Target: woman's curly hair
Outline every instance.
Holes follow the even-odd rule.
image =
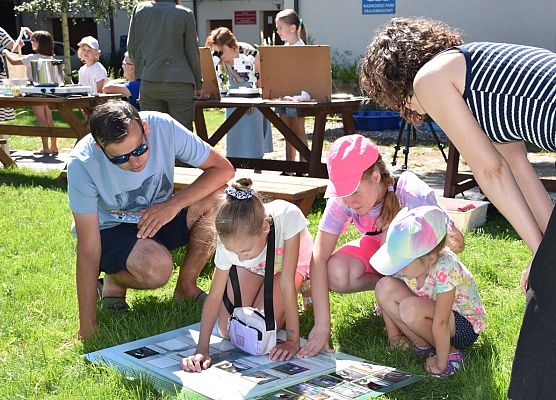
[[[388,24],[379,29],[370,43],[360,68],[360,86],[368,95],[371,100],[386,108],[400,111],[404,119],[416,123],[422,121],[422,116],[410,110],[406,106],[407,98],[413,94],[413,81],[420,68],[437,54],[452,47],[463,43],[460,32],[444,23],[424,18],[393,18]]]

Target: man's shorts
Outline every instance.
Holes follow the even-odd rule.
[[[100,271],[109,274],[117,273],[118,271],[126,269],[127,260],[133,248],[138,240],[137,235],[138,230],[136,224],[123,223],[114,227],[101,230],[101,245],[102,247],[100,265]],[[175,218],[165,225],[151,238],[171,251],[186,244],[189,238],[190,233],[187,226],[187,208],[184,208],[177,214]]]
[[[348,254],[362,261],[365,266],[365,272],[373,273],[379,275],[380,275],[370,264],[369,260],[374,255],[381,245],[380,239],[376,236],[363,235],[361,238],[349,242],[338,249],[334,254]]]

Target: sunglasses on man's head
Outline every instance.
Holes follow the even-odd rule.
[[[118,165],[119,164],[123,164],[129,161],[130,156],[139,157],[147,152],[149,148],[146,142],[146,138],[145,134],[143,134],[143,138],[145,141],[139,146],[137,148],[126,154],[113,157],[108,156],[102,147],[102,150],[111,163]]]

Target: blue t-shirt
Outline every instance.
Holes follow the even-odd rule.
[[[100,229],[105,229],[118,225],[121,221],[110,214],[111,210],[139,211],[153,204],[163,202],[170,198],[173,192],[175,158],[195,167],[202,165],[208,158],[211,150],[210,146],[169,116],[162,113],[145,111],[140,113],[141,117],[149,126],[148,142],[149,146],[149,157],[144,169],[138,172],[125,170],[110,162],[105,154],[96,144],[91,133],[79,141],[69,157],[68,166],[68,195],[70,208],[74,213],[85,214],[98,213]]]
[[[141,81],[140,80],[136,80],[134,81],[129,81],[126,83],[126,87],[127,87],[131,94],[131,96],[127,100],[130,104],[138,110],[140,110],[140,106],[138,102]]]

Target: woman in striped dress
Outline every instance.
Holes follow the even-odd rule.
[[[5,49],[12,50],[14,45],[14,41],[8,33],[4,29],[0,27],[0,54]],[[0,108],[0,122],[5,121],[16,119],[12,108]],[[0,57],[0,78],[7,78],[6,71],[7,67],[4,63],[3,57]]]
[[[458,31],[440,22],[421,18],[394,18],[376,34],[369,45],[361,70],[361,85],[371,99],[388,108],[399,110],[407,120],[418,124],[426,113],[438,123],[469,165],[482,190],[513,226],[535,255],[531,265],[522,275],[521,288],[527,291],[527,306],[514,361],[509,396],[514,399],[535,398],[550,398],[556,387],[556,381],[552,378],[556,365],[556,339],[556,301],[552,298],[556,285],[556,214],[545,190],[528,160],[524,142],[530,142],[548,151],[556,151],[556,54],[547,50],[525,46],[482,42],[464,44]]]

